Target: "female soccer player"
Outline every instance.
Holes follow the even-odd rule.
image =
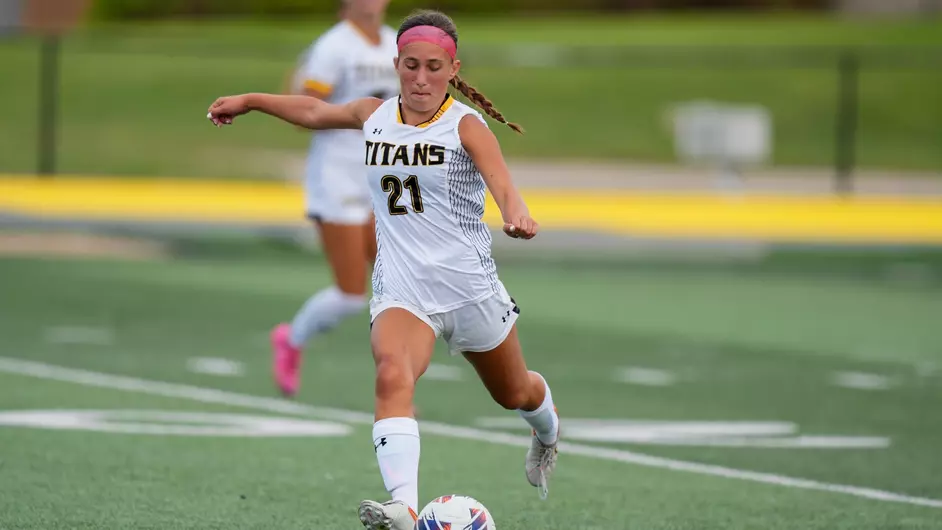
[[[496,402],[519,413],[532,428],[534,434],[525,462],[526,479],[546,497],[548,477],[556,464],[559,421],[547,383],[538,373],[527,370],[515,326],[518,310],[497,275],[490,247],[490,233],[482,220],[486,187],[490,191],[504,218],[504,231],[509,237],[531,239],[539,230],[512,181],[497,141],[479,112],[453,99],[447,92],[449,83],[490,116],[520,132],[518,125],[508,123],[486,98],[459,78],[460,61],[456,58],[458,35],[452,20],[440,12],[421,11],[405,19],[397,35],[398,55],[394,63],[400,79],[400,96],[385,101],[365,97],[340,106],[304,97],[251,94],[222,98],[211,104],[209,116],[217,126],[231,123],[234,117],[255,110],[310,129],[362,129],[367,137],[363,157],[376,220],[378,252],[373,274],[373,296],[371,300],[371,344],[376,367],[374,445],[383,480],[393,499],[383,504],[365,499],[358,508],[361,521],[368,529],[413,529],[418,503],[419,429],[411,413],[416,382],[429,365],[435,340],[442,336],[453,352],[463,352]]]
[[[313,138],[306,166],[305,195],[307,214],[314,222],[336,283],[311,296],[295,315],[291,324],[281,323],[271,333],[274,379],[281,391],[290,397],[298,391],[303,347],[318,334],[330,330],[346,318],[360,313],[367,305],[366,293],[368,268],[376,253],[374,223],[362,154],[364,138],[363,131],[343,130],[325,130]],[[398,94],[399,81],[392,61],[397,54],[395,30],[383,24],[388,0],[343,0],[341,4],[342,20],[323,35],[308,49],[294,79],[294,91],[340,105],[368,96],[388,99]]]

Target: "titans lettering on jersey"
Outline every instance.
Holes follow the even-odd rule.
[[[400,145],[383,142],[374,142],[366,140],[366,166],[391,166],[395,165],[412,166],[435,166],[445,164],[446,146],[418,143],[411,145]]]

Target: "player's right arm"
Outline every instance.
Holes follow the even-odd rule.
[[[209,108],[209,119],[218,126],[231,124],[234,118],[252,111],[262,112],[292,124],[314,130],[337,129],[361,129],[364,123],[384,101],[377,98],[366,98],[358,99],[342,105],[331,104],[309,96],[251,93],[247,94],[219,98]]]
[[[333,93],[333,87],[325,83],[316,81],[311,79],[304,79],[303,70],[292,70],[286,76],[284,83],[284,94],[295,95],[305,95],[326,101]],[[298,79],[301,78],[300,85]]]

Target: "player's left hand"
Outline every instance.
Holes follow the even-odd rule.
[[[510,223],[504,222],[503,230],[509,237],[525,239],[529,240],[536,236],[539,229],[539,224],[528,215],[522,215],[515,218]]]

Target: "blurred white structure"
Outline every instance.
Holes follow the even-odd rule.
[[[926,14],[939,13],[942,9],[942,0],[832,0],[835,8],[840,12],[858,14],[887,15]]]
[[[741,171],[748,167],[761,166],[770,159],[772,140],[772,117],[767,109],[758,105],[737,105],[706,101],[695,101],[681,104],[674,108],[672,113],[676,156],[688,164],[707,164],[718,170],[719,184],[724,187],[739,187]]]
[[[22,0],[0,0],[0,33],[18,28],[20,23],[22,8]]]

